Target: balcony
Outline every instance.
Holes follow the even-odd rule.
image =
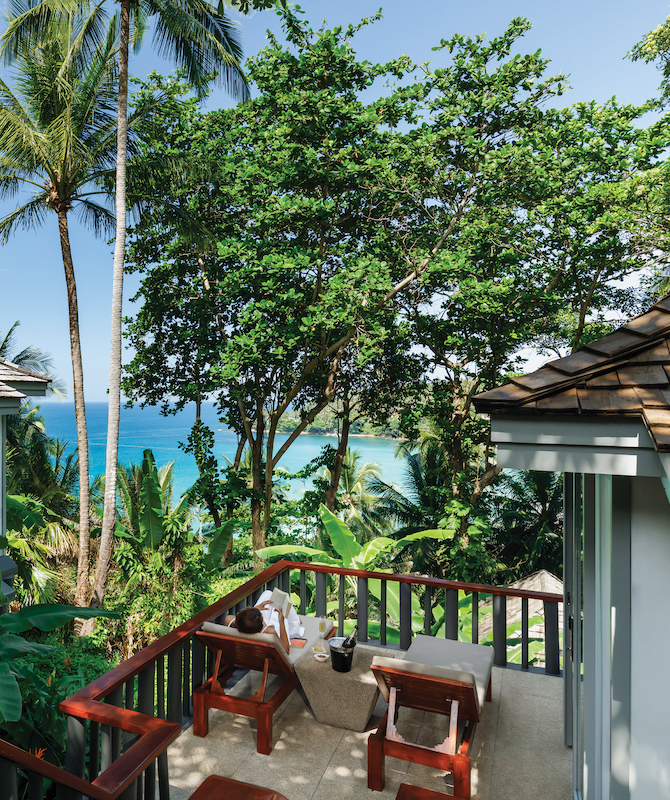
[[[301,689],[295,691],[274,716],[273,750],[269,756],[256,753],[256,721],[222,711],[210,710],[210,733],[205,739],[192,736],[192,690],[202,684],[208,668],[207,653],[193,633],[207,620],[217,621],[227,613],[253,603],[265,587],[291,588],[300,596],[302,609],[312,607],[317,615],[324,615],[329,595],[340,598],[336,622],[343,622],[345,587],[355,586],[359,641],[406,650],[417,627],[414,585],[423,596],[424,631],[456,639],[464,607],[464,589],[470,608],[468,628],[477,642],[482,593],[492,595],[494,661],[491,704],[487,702],[473,742],[472,797],[478,800],[571,799],[571,750],[563,745],[563,688],[560,672],[558,619],[561,596],[380,573],[368,573],[280,561],[172,632],[62,703],[61,710],[68,712],[68,773],[50,766],[0,741],[0,779],[12,781],[17,763],[31,776],[31,800],[42,797],[43,775],[61,785],[64,800],[80,800],[84,796],[100,800],[185,800],[210,773],[271,788],[292,800],[324,800],[341,797],[395,798],[401,782],[451,794],[450,775],[416,764],[388,758],[384,792],[371,792],[367,787],[367,738],[387,709],[380,699],[366,731],[358,733],[317,723]],[[401,708],[397,729],[406,740],[432,745],[445,738],[444,716]],[[531,600],[544,604],[540,661],[532,664],[537,623],[527,612]],[[509,629],[505,609],[507,596],[522,600],[522,625]],[[259,679],[257,672],[239,676],[230,691],[247,696]],[[394,616],[400,621],[397,628],[387,623]],[[520,661],[515,665],[506,663],[512,654]]]

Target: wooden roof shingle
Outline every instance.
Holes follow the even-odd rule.
[[[478,413],[525,415],[573,414],[597,416],[638,416],[643,419],[659,452],[670,452],[670,294],[643,314],[633,319],[614,332],[568,356],[549,362],[535,372],[512,379],[509,383],[478,395],[473,400]]]
[[[25,394],[21,392],[21,388],[33,387],[37,389],[46,389],[47,386],[51,379],[40,374],[24,368],[0,358],[0,398],[24,398]]]

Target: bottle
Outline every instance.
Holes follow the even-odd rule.
[[[350,635],[346,637],[341,646],[344,649],[351,649],[355,647],[356,643],[356,639],[358,628],[357,624],[354,629]]]

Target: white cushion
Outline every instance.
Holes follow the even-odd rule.
[[[430,667],[440,668],[461,674],[469,675],[474,681],[476,687],[479,710],[482,710],[490,680],[494,654],[493,648],[481,645],[447,639],[443,639],[419,634],[415,638],[403,659]],[[450,680],[462,680],[453,676]]]

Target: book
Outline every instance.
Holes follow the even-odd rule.
[[[305,647],[307,640],[303,638],[295,638],[290,640],[290,646],[294,647],[303,648]]]
[[[286,618],[292,606],[292,603],[289,594],[277,588],[275,588],[272,593],[271,600],[272,605],[277,609],[282,611],[284,618]]]

